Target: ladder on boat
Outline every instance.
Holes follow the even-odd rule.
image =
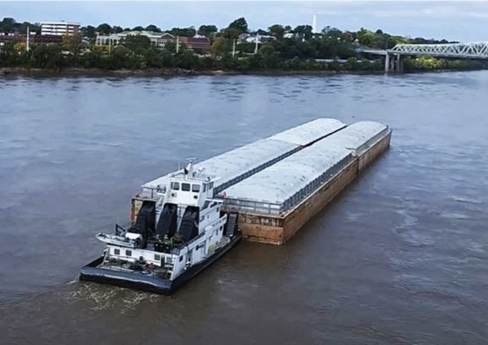
[[[225,230],[225,236],[230,237],[232,237],[235,233],[237,228],[238,214],[239,213],[229,213],[227,216],[227,222]]]

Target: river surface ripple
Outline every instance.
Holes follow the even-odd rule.
[[[426,344],[485,344],[488,334],[487,307],[488,268],[487,262],[488,150],[488,72],[390,76],[274,77],[238,76],[175,78],[144,78],[0,79],[0,328],[2,344],[87,344],[95,342],[115,344]],[[244,242],[174,296],[167,297],[77,281],[79,268],[99,254],[103,248],[94,237],[97,232],[112,229],[114,222],[127,222],[130,199],[142,183],[173,170],[188,156],[204,159],[317,117],[335,117],[347,123],[359,120],[375,120],[390,124],[394,131],[390,149],[333,203],[305,226],[286,246],[278,247]]]

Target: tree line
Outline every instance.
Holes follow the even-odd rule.
[[[241,17],[233,21],[226,27],[219,30],[216,25],[202,25],[197,29],[193,27],[183,28],[174,28],[165,31],[175,36],[192,37],[197,34],[207,37],[211,43],[211,54],[204,56],[197,54],[183,45],[176,46],[175,42],[167,42],[163,48],[153,46],[145,35],[128,36],[116,47],[98,46],[94,44],[97,33],[106,35],[126,31],[143,30],[157,32],[164,31],[153,23],[145,27],[124,28],[103,23],[96,27],[90,25],[81,27],[79,35],[63,37],[61,44],[34,44],[28,52],[24,43],[14,41],[6,43],[0,50],[0,66],[58,69],[70,67],[103,69],[108,70],[130,69],[134,70],[170,68],[180,68],[192,70],[202,70],[217,69],[241,71],[270,70],[287,70],[374,71],[383,71],[383,64],[381,60],[362,56],[357,48],[362,47],[381,49],[389,49],[400,43],[453,43],[446,40],[430,40],[422,38],[409,38],[387,34],[380,30],[372,31],[363,28],[356,32],[344,31],[327,26],[319,33],[314,33],[311,25],[299,25],[294,28],[279,24],[275,24],[266,29],[250,30],[245,18]],[[405,72],[444,69],[480,69],[488,67],[485,62],[441,59],[422,57],[422,58],[405,58],[404,68]],[[30,31],[40,35],[40,25],[26,22],[18,23],[12,18],[4,18],[0,23],[0,32],[9,33],[14,32],[25,33],[28,26]],[[275,37],[268,42],[258,45],[257,52],[255,43],[242,42],[238,40],[241,34],[266,35]],[[318,60],[331,60],[326,62]]]

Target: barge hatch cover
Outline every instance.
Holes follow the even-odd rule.
[[[284,159],[294,154],[301,149],[346,128],[346,124],[336,119],[330,118],[319,118],[276,134],[264,139],[253,142],[195,164],[195,170],[201,168],[205,168],[206,173],[211,174],[220,178],[214,185],[214,190],[215,196],[227,188]],[[172,173],[166,175],[148,182],[142,186],[143,190],[141,197],[153,197],[154,191],[167,185],[169,178]]]
[[[259,214],[280,215],[299,203],[335,174],[352,161],[355,157],[388,132],[389,127],[381,123],[370,121],[359,121],[329,136],[283,160],[247,178],[225,190],[226,198],[225,207],[239,211]]]

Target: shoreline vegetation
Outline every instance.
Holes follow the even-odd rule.
[[[164,78],[187,77],[212,76],[264,76],[275,77],[298,76],[311,76],[313,77],[341,75],[365,75],[369,76],[386,74],[383,70],[373,71],[353,71],[343,70],[339,71],[319,70],[252,70],[248,71],[216,70],[191,70],[176,68],[151,69],[137,70],[122,69],[116,70],[108,70],[93,68],[81,68],[71,67],[59,69],[48,69],[17,67],[11,68],[0,68],[0,78],[26,77],[37,78],[125,78],[133,77],[140,78]],[[435,69],[424,71],[414,71],[408,72],[408,74],[425,73],[442,73],[468,71],[477,71],[481,69]],[[390,72],[389,75],[395,75],[395,73]],[[396,73],[397,75],[406,73]]]
[[[314,33],[311,25],[300,25],[294,28],[276,24],[265,30],[250,31],[244,18],[239,18],[230,23],[228,27],[220,30],[214,25],[203,25],[197,30],[193,28],[174,28],[164,32],[154,25],[124,29],[104,23],[95,28],[91,26],[81,27],[79,33],[60,38],[54,43],[36,43],[35,38],[42,33],[38,24],[18,23],[12,18],[4,18],[0,23],[0,38],[9,38],[0,40],[0,77],[13,76],[66,76],[163,77],[217,75],[266,75],[273,76],[306,75],[369,74],[384,74],[384,63],[381,57],[362,53],[360,48],[389,49],[399,43],[425,44],[458,43],[444,40],[431,40],[390,35],[379,30],[374,32],[363,28],[356,32],[344,31],[326,26],[320,33]],[[477,60],[460,60],[424,56],[420,57],[404,57],[403,73],[462,71],[488,69],[488,62]],[[207,45],[196,48],[180,43],[180,37],[197,37]],[[101,44],[97,37],[117,37],[115,44]],[[175,38],[159,44],[157,33]],[[26,38],[27,27],[34,34],[27,50]]]

